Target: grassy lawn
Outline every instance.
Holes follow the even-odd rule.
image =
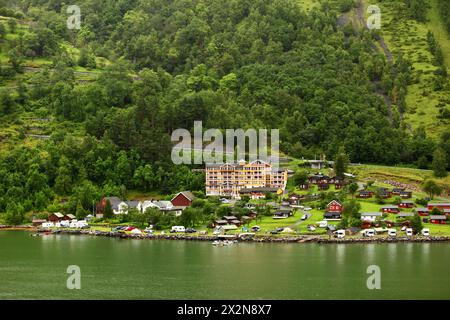
[[[379,182],[386,180],[394,180],[406,183],[414,184],[418,186],[426,179],[432,179],[436,181],[441,185],[446,188],[450,188],[450,176],[443,178],[434,178],[432,170],[427,170],[411,168],[399,167],[394,167],[375,165],[362,165],[349,168],[357,174],[359,179],[363,181],[376,180]]]

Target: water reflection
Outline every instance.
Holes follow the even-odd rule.
[[[109,238],[81,236],[64,236],[32,237],[23,233],[12,233],[7,236],[1,233],[2,242],[0,248],[0,268],[2,275],[0,290],[13,293],[13,298],[57,298],[68,299],[73,297],[73,293],[58,289],[67,277],[65,270],[70,263],[80,265],[83,275],[90,281],[84,282],[79,298],[134,299],[304,299],[318,298],[327,299],[353,299],[376,298],[394,299],[409,298],[450,298],[449,280],[450,248],[448,244],[360,244],[344,245],[240,243],[229,247],[215,247],[209,242],[138,240],[124,240]],[[365,287],[367,277],[366,268],[370,264],[380,265],[382,273],[382,297]],[[57,282],[48,280],[58,278]]]

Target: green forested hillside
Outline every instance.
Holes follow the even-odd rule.
[[[58,206],[61,198],[70,198],[65,208],[84,215],[101,194],[126,195],[127,189],[168,194],[185,189],[202,190],[203,178],[185,166],[173,166],[170,161],[170,133],[177,128],[192,129],[194,120],[202,120],[204,128],[280,128],[282,151],[290,156],[310,158],[323,153],[332,158],[340,146],[344,146],[352,161],[392,165],[397,164],[428,167],[437,148],[450,157],[448,121],[449,95],[448,75],[437,72],[440,67],[438,59],[428,82],[421,82],[414,59],[393,49],[391,58],[378,49],[380,32],[371,32],[358,25],[342,22],[343,15],[356,15],[359,1],[239,0],[226,1],[208,0],[79,0],[82,19],[80,31],[66,29],[66,3],[59,0],[0,0],[0,55],[1,67],[0,110],[0,211],[29,211]],[[429,130],[429,126],[410,125],[411,110],[427,112],[410,95],[439,96],[442,112],[439,131]],[[412,87],[418,83],[425,87],[419,92]],[[438,81],[439,86],[432,86],[431,81]],[[386,36],[388,47],[393,42]]]

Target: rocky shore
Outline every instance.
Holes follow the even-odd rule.
[[[0,230],[24,230],[33,231],[37,230],[37,228],[33,226],[29,225],[16,225],[18,226],[12,225],[0,225]]]
[[[326,236],[314,236],[310,235],[290,236],[277,237],[264,235],[256,235],[252,237],[239,237],[237,236],[231,239],[243,242],[276,243],[308,243],[331,244],[339,243],[344,244],[373,243],[419,243],[442,242],[450,242],[450,236],[437,236],[425,237],[421,236],[407,237],[398,237],[394,238],[384,237],[362,238],[362,237],[333,238]],[[38,229],[38,233],[64,234],[75,235],[84,235],[97,236],[112,237],[124,239],[139,239],[162,240],[206,241],[213,241],[221,238],[214,235],[200,235],[178,234],[153,235],[141,234],[136,235],[130,234],[108,232],[85,230],[71,230],[67,229],[53,230]]]

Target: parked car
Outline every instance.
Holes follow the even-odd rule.
[[[409,236],[413,236],[413,229],[411,228],[406,228],[406,235]]]
[[[271,232],[270,230],[270,234],[277,234],[280,232],[276,230],[272,230]]]
[[[258,226],[254,226],[251,228],[253,232],[257,232],[261,230],[262,229]]]
[[[423,228],[421,232],[423,236],[430,236],[430,232],[429,228]]]
[[[197,231],[195,229],[191,228],[187,228],[185,231],[185,233],[196,233]]]
[[[303,216],[302,214],[301,220],[303,220],[303,221],[307,219],[308,217],[305,213]]]
[[[314,226],[310,225],[308,225],[307,228],[308,231],[315,231],[316,229]]]
[[[277,228],[276,231],[281,232],[285,229],[282,227],[279,228]]]

